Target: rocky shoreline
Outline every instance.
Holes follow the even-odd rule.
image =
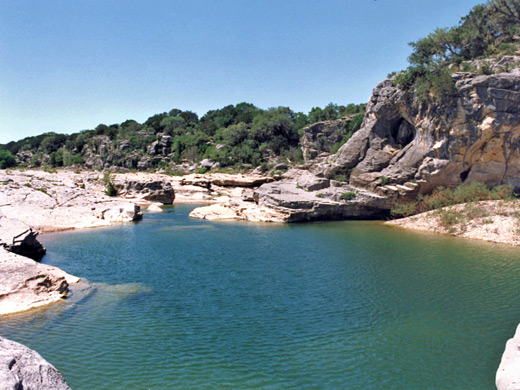
[[[36,258],[44,252],[35,239],[37,232],[94,227],[139,220],[142,216],[141,207],[158,210],[159,205],[186,202],[212,204],[194,209],[190,217],[212,220],[226,219],[273,222],[299,222],[340,219],[386,219],[394,203],[405,203],[440,186],[452,187],[476,181],[492,186],[510,183],[517,191],[520,187],[520,123],[518,119],[520,103],[520,69],[507,72],[480,76],[470,72],[456,72],[451,75],[458,93],[445,101],[421,102],[412,90],[401,90],[392,79],[385,80],[374,89],[361,128],[334,154],[319,151],[319,139],[341,123],[332,121],[311,126],[305,130],[309,136],[305,146],[305,164],[274,176],[213,174],[178,176],[144,173],[117,173],[109,178],[120,196],[114,197],[105,196],[106,179],[100,172],[44,171],[0,171],[0,239],[2,264],[29,264],[12,256],[27,255]],[[482,212],[468,215],[467,223],[449,222],[433,212],[391,223],[398,226],[519,245],[516,204],[484,202],[477,206]],[[17,285],[30,286],[35,302],[39,302],[44,294],[55,298],[66,291],[73,278],[51,276],[49,271],[31,265],[29,273],[2,293],[2,302],[15,301]],[[43,285],[26,281],[41,273],[45,274]],[[464,206],[455,206],[448,212],[455,214],[463,212]],[[17,271],[14,275],[26,275]],[[14,306],[5,302],[7,308]]]
[[[90,227],[107,226],[114,223],[135,221],[142,218],[141,207],[159,211],[158,205],[177,203],[207,203],[211,205],[195,208],[189,216],[208,220],[225,219],[276,222],[289,222],[302,206],[302,196],[312,197],[309,208],[304,210],[306,216],[314,215],[308,212],[318,203],[324,209],[329,201],[331,213],[351,207],[348,200],[331,201],[308,193],[305,188],[316,190],[317,183],[303,172],[292,170],[287,173],[282,181],[259,175],[193,175],[178,177],[159,174],[137,173],[118,174],[111,177],[120,195],[113,199],[105,195],[101,174],[97,172],[76,173],[68,171],[49,173],[41,171],[0,171],[0,287],[0,315],[21,311],[58,301],[67,294],[70,285],[79,282],[78,278],[53,267],[40,264],[25,256],[38,257],[46,250],[36,239],[37,233]],[[512,244],[520,245],[517,230],[512,228],[517,225],[516,202],[489,201],[479,204],[486,212],[487,224],[477,219],[456,233],[442,226],[436,216],[431,212],[386,223],[396,226]],[[510,389],[499,384],[512,382],[507,378],[514,374],[515,359],[507,347],[497,377],[497,386],[501,389]],[[269,204],[265,199],[259,202],[264,191],[272,195],[274,187],[279,189],[279,197],[290,211]],[[0,367],[0,378],[14,375],[11,370]],[[321,209],[314,214],[323,217],[328,214]],[[291,210],[291,192],[297,193]],[[341,219],[355,217],[351,209],[350,215],[341,215]]]
[[[431,211],[400,219],[385,222],[387,225],[428,232],[450,235],[463,238],[474,239],[516,246],[520,246],[520,220],[517,210],[520,201],[493,200],[495,201],[484,201],[468,204],[457,205],[438,210]],[[444,221],[449,217],[454,220],[451,224]]]

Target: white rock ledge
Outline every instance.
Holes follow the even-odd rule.
[[[79,278],[71,275],[55,267],[44,265],[25,257],[17,255],[0,248],[0,298],[0,315],[8,314],[23,311],[58,301],[68,292],[69,285],[78,282]]]
[[[496,385],[498,390],[520,390],[520,325],[519,325],[513,338],[507,341],[504,353],[502,357],[501,362],[496,374]]]

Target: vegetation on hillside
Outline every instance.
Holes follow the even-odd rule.
[[[390,213],[396,217],[405,217],[424,212],[435,210],[439,210],[449,206],[466,203],[471,203],[486,200],[511,200],[515,198],[514,189],[512,185],[502,185],[491,188],[480,182],[473,182],[469,183],[464,183],[452,189],[441,186],[435,188],[431,194],[418,196],[417,200],[413,202],[395,204]]]
[[[115,166],[130,169],[167,169],[179,164],[192,164],[206,159],[220,167],[249,168],[268,165],[280,159],[294,163],[301,162],[303,158],[300,146],[301,136],[305,127],[317,121],[334,120],[346,116],[353,116],[347,131],[353,132],[360,128],[366,104],[343,106],[331,103],[324,108],[315,107],[306,115],[286,107],[278,107],[265,110],[248,103],[241,103],[209,111],[200,118],[193,112],[176,109],[151,116],[143,123],[131,120],[111,125],[100,124],[96,128],[69,135],[53,133],[47,133],[0,146],[0,168],[15,165],[14,155],[18,155],[20,165],[31,166],[64,167],[70,166],[105,167]]]
[[[456,71],[475,71],[485,74],[491,73],[489,63],[485,61],[475,66],[475,61],[490,58],[516,54],[518,49],[520,26],[520,0],[491,0],[484,4],[475,6],[466,16],[462,17],[458,25],[450,28],[438,28],[426,37],[409,44],[413,49],[412,54],[408,58],[410,65],[405,71],[396,74],[395,82],[403,88],[407,89],[414,88],[420,101],[428,100],[445,101],[456,93],[455,85],[450,74]]]
[[[391,212],[394,217],[410,216],[424,212],[431,211],[425,218],[435,221],[450,234],[462,234],[471,226],[491,225],[501,218],[508,218],[515,221],[516,233],[520,232],[520,214],[518,210],[518,201],[511,185],[505,185],[489,188],[482,183],[474,182],[470,184],[462,184],[454,189],[439,187],[434,190],[432,194],[419,197],[417,201],[410,203],[403,203],[395,205]],[[491,200],[496,202],[484,202]]]

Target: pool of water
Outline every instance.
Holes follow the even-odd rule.
[[[0,319],[0,334],[37,350],[63,373],[73,389],[475,389],[494,389],[494,377],[506,340],[511,337],[520,318],[520,250],[502,245],[404,231],[374,222],[336,222],[286,225],[204,221],[187,218],[192,205],[178,205],[158,214],[147,214],[140,223],[39,236],[49,251],[43,261],[89,280],[91,289],[75,288],[68,300],[44,308]]]

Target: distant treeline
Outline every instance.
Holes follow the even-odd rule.
[[[151,116],[143,123],[132,120],[110,125],[100,124],[96,128],[72,134],[47,133],[0,145],[0,169],[18,165],[36,167],[41,166],[60,167],[73,166],[95,168],[120,167],[130,169],[166,169],[176,164],[198,162],[204,159],[217,163],[221,167],[254,167],[283,158],[295,162],[303,160],[300,144],[303,129],[310,124],[321,121],[338,119],[347,116],[351,117],[350,128],[345,128],[345,134],[359,129],[367,104],[351,104],[344,106],[331,103],[324,108],[315,107],[307,114],[293,111],[287,107],[261,109],[249,103],[240,103],[209,111],[200,118],[193,112],[176,109]]]

